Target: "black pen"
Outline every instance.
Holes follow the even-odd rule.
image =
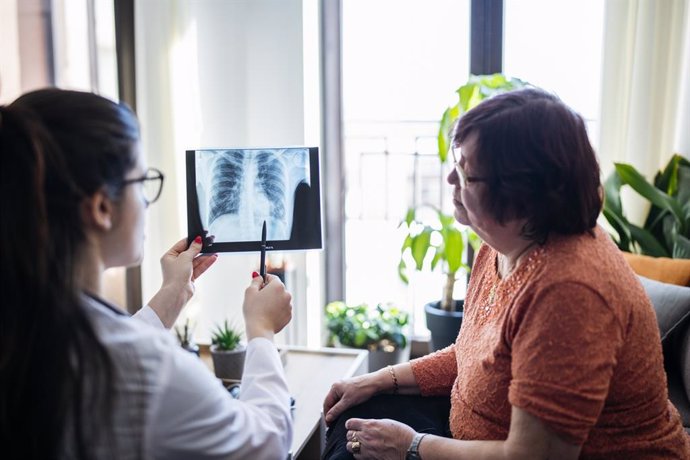
[[[265,265],[266,251],[266,221],[264,220],[263,222],[261,240],[260,264],[260,275],[263,279],[266,284],[266,263]]]

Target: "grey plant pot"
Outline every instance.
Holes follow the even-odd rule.
[[[430,348],[432,352],[442,349],[454,343],[459,333],[462,323],[464,311],[457,311],[462,309],[464,305],[464,300],[455,300],[455,311],[445,311],[440,309],[440,301],[431,302],[425,305],[426,321],[427,327],[431,333]]]
[[[217,350],[214,344],[210,349],[212,357],[215,375],[220,379],[241,380],[243,371],[246,352],[245,346],[241,344],[240,348],[230,351]]]
[[[410,347],[408,346],[403,349],[396,348],[395,350],[391,351],[377,350],[373,351],[369,350],[368,361],[368,368],[369,372],[373,372],[390,365],[392,365],[409,360]]]

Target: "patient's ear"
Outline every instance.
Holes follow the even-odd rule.
[[[92,195],[84,199],[82,205],[82,213],[85,225],[96,230],[104,231],[108,231],[113,227],[115,206],[113,202],[104,189],[100,189]]]

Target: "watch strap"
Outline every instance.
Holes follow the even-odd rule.
[[[429,433],[416,433],[407,451],[406,460],[421,460],[421,456],[419,454],[419,446],[422,440]]]

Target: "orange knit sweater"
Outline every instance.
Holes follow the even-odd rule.
[[[581,458],[631,459],[635,458],[690,459],[690,437],[684,431],[678,412],[669,401],[658,327],[653,309],[640,283],[606,233],[597,227],[593,234],[551,238],[547,244],[537,249],[506,279],[500,280],[496,269],[497,253],[485,244],[478,253],[465,303],[465,314],[461,331],[454,345],[412,362],[412,370],[423,395],[451,395],[450,428],[455,439],[503,440],[507,438],[510,422],[511,406],[516,406],[539,418],[568,442],[583,445]]]

